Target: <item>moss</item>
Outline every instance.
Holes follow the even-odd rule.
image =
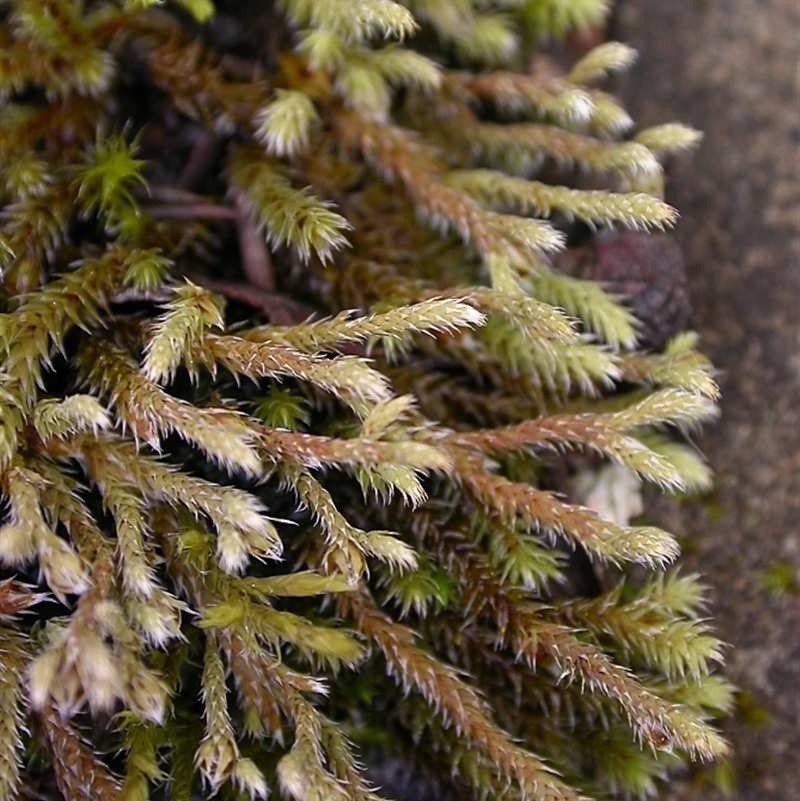
[[[695,144],[697,133],[676,124],[635,132],[626,112],[597,82],[633,62],[630,48],[607,42],[560,70],[537,49],[554,37],[603,19],[606,2],[335,1],[231,4],[200,2],[14,0],[2,7],[0,307],[0,478],[5,520],[0,532],[0,798],[49,771],[64,799],[190,799],[195,792],[259,798],[274,790],[293,799],[376,799],[350,743],[378,744],[437,776],[441,796],[551,800],[650,795],[681,761],[716,759],[728,748],[710,721],[730,706],[730,688],[717,674],[721,647],[709,630],[699,581],[665,570],[679,553],[674,537],[652,526],[605,519],[564,495],[571,470],[612,460],[663,490],[706,487],[706,465],[673,432],[713,419],[717,393],[711,367],[685,333],[657,354],[639,350],[633,315],[599,285],[560,274],[550,255],[596,228],[663,229],[677,214],[662,198],[661,157]],[[623,578],[637,564],[648,579]]]
[[[758,573],[761,588],[771,595],[774,600],[781,601],[792,595],[797,596],[800,592],[800,586],[795,565],[785,560],[777,560]]]

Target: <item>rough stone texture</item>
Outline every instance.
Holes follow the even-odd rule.
[[[657,351],[661,350],[673,336],[686,330],[690,309],[686,288],[686,275],[681,248],[671,233],[649,233],[625,230],[613,230],[600,232],[588,246],[565,251],[555,257],[556,264],[563,270],[579,277],[597,281],[629,307],[638,320],[637,339],[640,348]],[[567,259],[576,263],[571,267],[566,264]]]
[[[706,132],[704,144],[694,156],[679,159],[671,170],[666,196],[683,214],[676,233],[686,255],[694,327],[701,333],[703,347],[718,367],[723,397],[721,422],[698,438],[718,478],[712,497],[674,507],[656,501],[652,513],[658,523],[685,538],[688,568],[706,575],[718,632],[730,645],[727,674],[772,716],[757,726],[754,714],[741,715],[725,729],[734,747],[737,782],[732,798],[736,801],[796,801],[800,796],[800,735],[797,722],[800,703],[800,608],[796,591],[800,550],[800,399],[798,395],[800,311],[800,112],[798,104],[798,45],[800,38],[800,8],[796,0],[709,0],[621,0],[612,35],[637,47],[642,56],[621,88],[624,103],[641,126],[679,119]],[[715,801],[716,791],[688,784],[671,787],[670,798]],[[785,571],[795,580],[783,593],[769,593],[764,578]]]

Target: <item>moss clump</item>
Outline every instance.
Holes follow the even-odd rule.
[[[16,0],[1,7],[2,313],[0,317],[0,484],[5,506],[0,542],[0,798],[50,773],[64,799],[190,799],[200,788],[229,797],[376,800],[353,755],[379,745],[438,774],[443,796],[570,800],[653,793],[658,779],[684,759],[714,759],[727,747],[708,720],[729,705],[729,688],[713,671],[721,650],[703,621],[703,590],[694,577],[662,572],[678,555],[674,537],[656,528],[607,519],[561,495],[567,453],[591,452],[667,489],[705,485],[708,473],[697,455],[668,434],[712,417],[717,390],[709,366],[686,334],[656,354],[638,351],[633,316],[597,285],[560,274],[549,258],[585,225],[662,229],[676,214],[660,197],[660,155],[690,146],[697,134],[674,124],[629,135],[630,119],[594,82],[633,60],[629,48],[605,43],[559,74],[541,58],[525,71],[526,48],[603,17],[605,2],[335,1],[228,4],[186,0],[176,4]],[[653,572],[637,582],[624,577],[632,564]],[[606,567],[603,582],[593,577],[586,555]]]

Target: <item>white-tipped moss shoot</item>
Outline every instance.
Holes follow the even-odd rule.
[[[300,91],[278,90],[275,99],[257,113],[254,122],[256,126],[256,136],[265,146],[268,153],[281,157],[290,157],[302,150],[308,145],[310,129],[318,117],[313,101],[308,95]]]
[[[322,801],[381,801],[394,791],[374,789],[361,765],[377,742],[411,770],[423,753],[440,796],[556,801],[652,796],[687,760],[723,757],[728,748],[712,723],[731,706],[731,688],[719,670],[724,650],[710,628],[699,582],[670,568],[680,555],[675,536],[637,517],[640,483],[668,491],[703,492],[710,472],[685,435],[715,417],[719,387],[694,335],[671,329],[653,353],[623,298],[565,268],[592,250],[573,247],[615,225],[666,237],[678,214],[664,199],[663,159],[680,158],[700,137],[674,122],[640,130],[603,81],[633,63],[634,51],[620,43],[603,43],[563,68],[542,55],[554,39],[603,23],[607,0],[296,0],[216,6],[211,0],[178,0],[177,12],[153,0],[9,0],[3,19],[0,280],[0,567],[20,574],[0,582],[0,798],[17,798],[29,786],[56,788],[65,801],[144,801],[149,793],[187,801],[195,794]]]

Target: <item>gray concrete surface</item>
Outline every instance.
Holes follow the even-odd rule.
[[[687,256],[690,294],[694,307],[693,325],[701,334],[703,347],[718,367],[723,396],[721,422],[697,438],[716,474],[716,489],[710,497],[676,507],[656,501],[651,512],[658,522],[685,539],[687,568],[706,575],[718,632],[729,644],[727,675],[745,691],[738,717],[725,727],[733,746],[736,778],[733,801],[798,801],[800,797],[800,605],[796,591],[800,561],[800,147],[800,104],[798,88],[800,6],[796,0],[620,0],[611,35],[640,49],[640,60],[620,86],[626,106],[641,126],[680,119],[706,132],[702,149],[672,168],[666,196],[683,214],[676,233]],[[687,779],[669,788],[670,799],[712,801],[721,797],[715,790]]]

